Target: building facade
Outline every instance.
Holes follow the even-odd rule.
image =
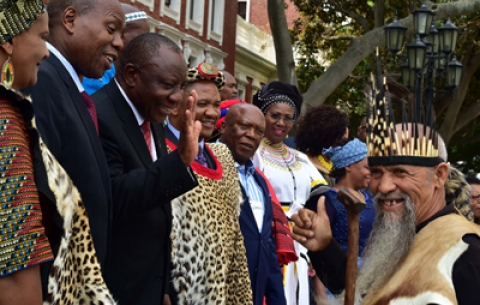
[[[231,20],[236,20],[237,10],[237,0],[120,0],[121,2],[132,5],[146,12],[149,16],[151,31],[167,36],[174,41],[182,48],[184,57],[189,67],[197,65],[202,62],[208,62],[216,64],[220,70],[234,71],[235,61],[235,43],[236,23]]]
[[[148,14],[151,31],[162,34],[172,39],[182,48],[184,57],[189,67],[197,65],[202,62],[214,63],[219,69],[228,71],[238,80],[239,98],[251,102],[253,96],[262,85],[277,79],[275,51],[268,20],[267,0],[120,0],[121,2],[135,6]],[[298,16],[290,0],[285,0],[288,5],[286,12],[290,27]]]

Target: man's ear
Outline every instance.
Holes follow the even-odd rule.
[[[224,131],[227,125],[226,126],[226,121],[225,119],[221,122],[221,126],[220,130],[223,135],[223,133]]]
[[[70,6],[65,9],[65,10],[63,14],[62,23],[62,24],[65,28],[69,34],[73,34],[76,26],[76,24],[78,17],[78,12],[75,7]]]
[[[439,188],[444,186],[446,181],[448,178],[449,171],[449,167],[447,163],[443,162],[442,162],[434,169],[433,178],[434,178],[433,182],[435,185],[435,187]]]
[[[123,76],[124,80],[128,87],[133,88],[136,86],[138,78],[139,78],[139,72],[137,68],[133,64],[129,63],[125,66],[123,73]]]

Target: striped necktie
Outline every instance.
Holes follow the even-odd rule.
[[[145,120],[141,126],[141,127],[144,137],[146,143],[149,151],[152,158],[153,160],[151,142],[151,131],[150,122],[146,120]]]
[[[197,157],[196,159],[199,164],[205,167],[209,167],[208,166],[206,159],[204,155],[204,148],[200,145],[199,144],[199,148],[198,152]]]

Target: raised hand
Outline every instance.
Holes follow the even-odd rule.
[[[293,215],[291,219],[295,224],[293,230],[292,237],[310,251],[314,252],[322,250],[329,245],[332,238],[332,236],[329,219],[325,209],[325,198],[323,195],[319,200],[317,206],[317,212],[307,209],[301,209],[298,214]]]
[[[195,90],[192,90],[191,96],[188,97],[185,110],[182,116],[182,124],[180,130],[180,137],[178,147],[178,151],[182,160],[187,167],[190,166],[197,156],[199,147],[199,136],[201,129],[201,123],[195,120],[196,106],[197,106],[198,96]]]

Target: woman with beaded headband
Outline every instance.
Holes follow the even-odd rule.
[[[36,140],[36,133],[30,133],[33,108],[28,98],[20,94],[18,90],[34,85],[37,80],[38,67],[43,59],[49,55],[45,42],[49,34],[48,25],[48,16],[41,0],[0,0],[0,62],[2,66],[0,92],[0,160],[1,164],[0,195],[0,304],[42,304],[42,295],[40,273],[40,264],[53,259],[53,255],[42,225],[42,213],[34,177],[34,170],[32,154],[32,145]]]
[[[283,143],[299,114],[303,100],[298,88],[292,85],[280,82],[272,82],[262,87],[253,98],[253,103],[264,113],[266,125],[264,137],[254,158],[254,163],[268,178],[284,210],[287,218],[296,213],[303,207],[313,188],[327,183],[305,154],[289,147]],[[308,264],[305,247],[295,242],[295,249],[300,259],[287,265],[284,272],[285,294],[288,305],[309,304]]]

